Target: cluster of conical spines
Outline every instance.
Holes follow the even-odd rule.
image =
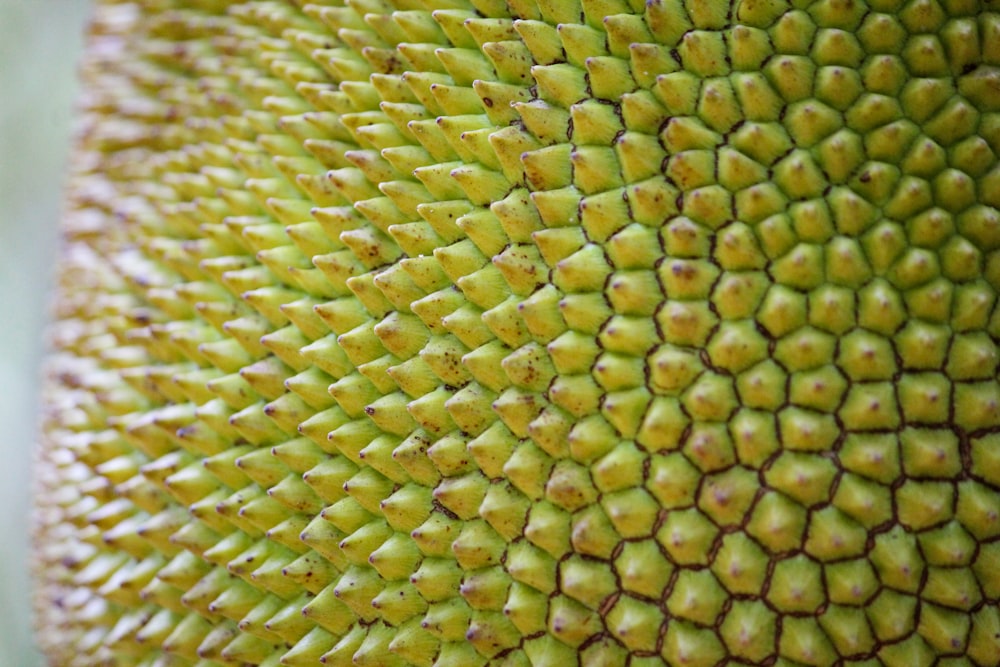
[[[995,82],[999,20],[990,12],[921,0],[907,4],[818,2],[803,10],[776,3],[457,3],[450,9],[357,0],[340,7],[262,2],[142,3],[101,7],[92,39],[108,43],[91,70],[90,134],[78,165],[56,342],[61,351],[43,484],[62,488],[42,514],[52,586],[41,617],[80,638],[65,661],[158,664],[159,652],[198,664],[538,664],[745,659],[826,664],[841,655],[918,662],[935,651],[985,662],[995,649],[997,535],[995,453],[998,229]]]

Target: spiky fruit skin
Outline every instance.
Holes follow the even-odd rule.
[[[1000,651],[1000,162],[1000,12],[994,3],[968,0],[579,0],[348,0],[344,3],[147,0],[98,3],[82,74],[86,90],[70,186],[37,473],[37,620],[39,641],[54,665],[436,665],[995,665]]]

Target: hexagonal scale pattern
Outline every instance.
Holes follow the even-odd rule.
[[[326,665],[451,667],[486,665],[995,665],[1000,649],[1000,15],[993,3],[964,0],[261,0],[98,1],[82,71],[81,122],[68,192],[37,475],[36,610],[39,639],[53,664],[164,667]]]

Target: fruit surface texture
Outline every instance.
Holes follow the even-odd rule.
[[[69,179],[36,471],[35,567],[37,640],[58,667],[378,666],[459,667],[996,666],[1000,656],[1000,3],[988,0],[351,0],[98,0],[88,38],[76,149]]]

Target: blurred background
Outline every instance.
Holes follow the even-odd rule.
[[[55,259],[56,225],[60,209],[60,193],[69,144],[72,105],[76,95],[75,67],[82,45],[83,32],[90,4],[89,0],[0,0],[0,615],[0,665],[7,667],[38,667],[44,664],[33,644],[30,613],[30,582],[27,578],[30,464],[36,429],[36,411],[42,335]]]

